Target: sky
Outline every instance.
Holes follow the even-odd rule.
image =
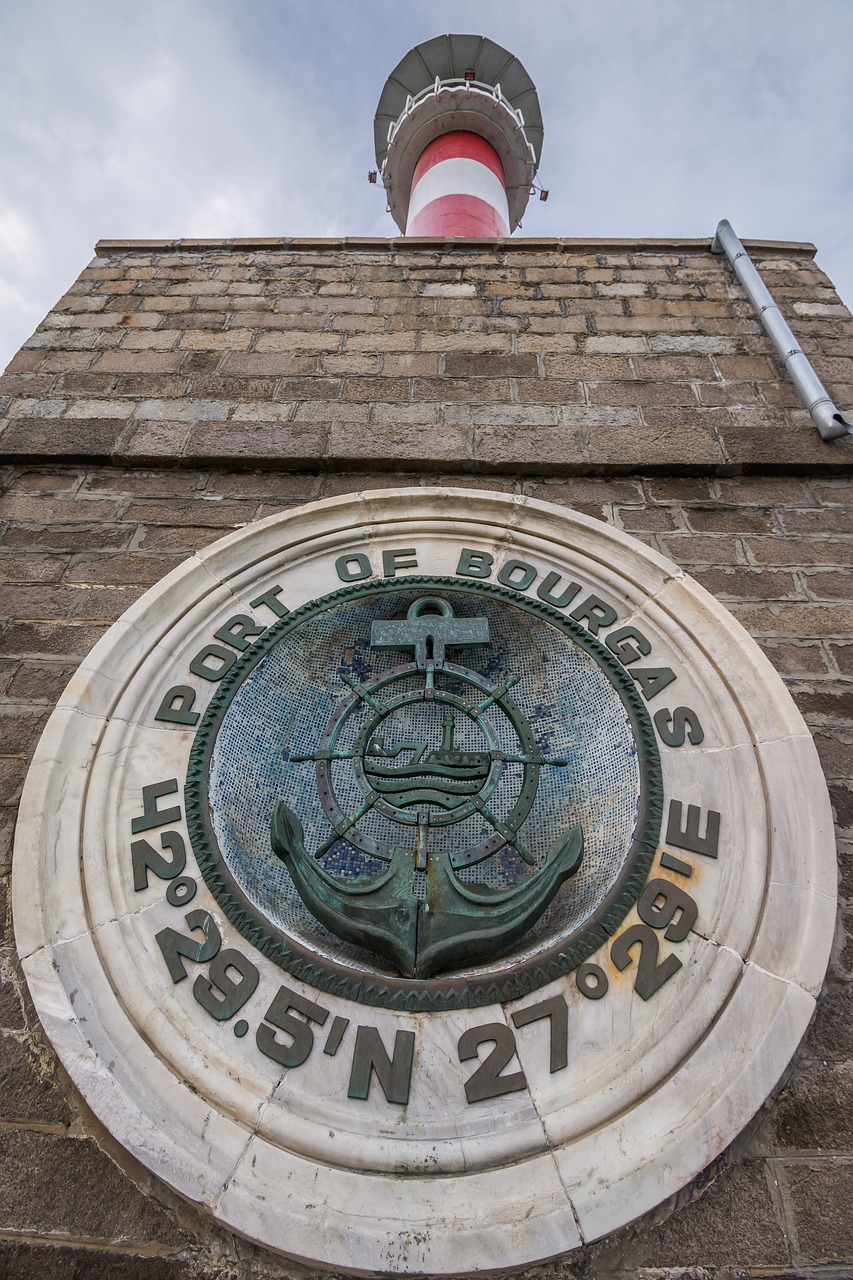
[[[88,263],[98,238],[396,235],[380,186],[370,186],[373,114],[386,77],[411,46],[444,32],[482,33],[519,56],[538,88],[546,133],[539,176],[549,202],[532,201],[517,236],[710,237],[721,217],[729,218],[741,238],[809,240],[818,245],[818,260],[848,304],[853,304],[853,0],[232,0],[0,0],[0,369]]]

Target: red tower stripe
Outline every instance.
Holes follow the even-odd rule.
[[[406,236],[419,236],[508,237],[510,231],[504,220],[493,206],[477,197],[464,194],[451,194],[434,199],[420,211],[406,228]]]
[[[443,134],[428,144],[417,161],[412,180],[412,189],[425,172],[436,164],[448,159],[461,158],[476,160],[489,168],[504,186],[506,181],[503,166],[497,153],[490,143],[479,135],[468,131],[457,130]]]

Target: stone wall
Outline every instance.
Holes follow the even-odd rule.
[[[16,461],[45,456],[148,463],[367,468],[395,463],[435,471],[524,474],[650,471],[726,474],[754,471],[843,469],[853,457],[853,441],[825,446],[814,431],[725,259],[709,254],[706,242],[504,241],[498,247],[403,241],[135,242],[101,242],[97,256],[14,360],[0,393],[0,448]],[[853,402],[853,320],[813,261],[814,246],[752,243],[757,262],[815,364],[840,402]]]
[[[853,441],[823,443],[804,413],[724,262],[697,242],[583,244],[573,241],[515,241],[486,247],[399,242],[106,245],[11,365],[0,385],[2,484],[0,503],[0,785],[4,838],[0,878],[5,903],[16,798],[41,728],[70,674],[97,638],[130,603],[192,550],[251,520],[311,499],[367,487],[440,482],[492,487],[563,503],[629,531],[684,566],[737,615],[780,670],[810,724],[826,771],[838,821],[842,907],[834,956],[819,1012],[781,1093],[679,1208],[568,1258],[530,1270],[529,1276],[688,1278],[848,1276],[853,1272],[853,1015],[853,886],[853,592]],[[66,1081],[38,1026],[17,970],[7,916],[0,967],[0,1275],[141,1280],[237,1280],[302,1274],[296,1268],[210,1227],[116,1148]],[[853,322],[804,245],[752,245],[760,268],[842,410],[853,404]]]

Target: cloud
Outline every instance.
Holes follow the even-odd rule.
[[[539,87],[546,132],[541,177],[552,193],[547,204],[531,204],[521,234],[584,236],[710,236],[719,217],[729,217],[742,237],[815,240],[821,262],[847,300],[853,300],[851,121],[846,67],[853,42],[853,7],[848,0],[811,0],[805,24],[801,0],[722,0],[701,4],[672,0],[327,0],[257,0],[239,5],[230,0],[33,0],[26,6],[8,6],[0,62],[0,172],[4,174],[0,224],[0,364],[6,362],[89,259],[99,237],[395,234],[380,191],[365,182],[372,163],[372,117],[384,80],[411,45],[444,31],[469,30],[487,34],[519,55]]]

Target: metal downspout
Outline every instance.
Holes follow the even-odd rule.
[[[847,422],[837,408],[802,350],[750,257],[728,221],[724,219],[720,221],[710,247],[712,253],[725,253],[785,366],[806,408],[824,440],[831,440],[853,431],[853,423]]]

